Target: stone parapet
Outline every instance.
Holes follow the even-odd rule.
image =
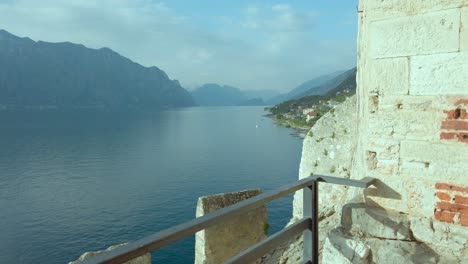
[[[262,206],[234,218],[196,233],[195,238],[195,264],[213,264],[222,263],[265,238],[268,227],[266,206]],[[197,204],[196,214],[197,218],[225,207],[232,205],[260,194],[261,190],[257,189],[230,193],[226,193],[200,197]]]

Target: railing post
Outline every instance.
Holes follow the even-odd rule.
[[[318,248],[319,243],[318,238],[318,181],[313,181],[311,185],[303,189],[303,209],[304,217],[308,217],[311,218],[311,225],[308,229],[303,232],[303,263],[309,263],[318,264],[319,253]]]

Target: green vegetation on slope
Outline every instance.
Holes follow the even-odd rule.
[[[301,128],[310,128],[325,114],[334,108],[338,104],[344,102],[349,97],[356,93],[356,72],[355,72],[344,80],[337,86],[325,95],[316,95],[306,96],[298,99],[286,101],[272,107],[269,110],[275,119],[277,124],[287,126]],[[307,112],[313,112],[313,117],[311,116],[307,122]]]

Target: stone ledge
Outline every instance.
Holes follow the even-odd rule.
[[[234,256],[265,238],[266,234],[266,230],[268,227],[266,206],[262,206],[240,215],[229,220],[196,233],[195,238],[195,264],[212,264],[221,263]],[[254,190],[247,190],[238,192],[218,194],[198,198],[196,216],[199,217],[258,195],[262,193],[258,188]]]
[[[348,204],[343,208],[342,219],[342,228],[351,234],[367,237],[373,237],[387,239],[405,240],[409,241],[413,240],[410,228],[410,222],[407,215],[398,212],[375,207],[370,207],[361,203],[356,204]]]

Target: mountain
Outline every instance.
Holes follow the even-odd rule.
[[[318,95],[325,95],[329,92],[335,89],[346,80],[350,78],[355,80],[356,73],[357,69],[355,68],[351,68],[353,69],[348,70],[321,84],[317,86],[311,88],[293,97],[295,99],[300,98],[305,96]]]
[[[196,103],[202,106],[235,106],[260,105],[264,105],[263,99],[258,97],[251,97],[247,95],[247,93],[242,91],[238,88],[230,86],[225,85],[221,85],[213,83],[209,83],[202,86],[190,92],[191,93]]]
[[[239,104],[242,106],[264,106],[265,104],[265,103],[262,98],[251,98],[253,99],[249,99]]]
[[[357,84],[356,79],[357,70],[358,69],[354,68],[350,70],[349,70],[346,78],[337,85],[332,89],[328,91],[326,95],[331,96],[345,92],[347,90],[352,94],[356,93]],[[336,77],[339,79],[342,77]]]
[[[346,71],[339,71],[326,75],[320,76],[311,80],[305,82],[300,85],[291,91],[287,94],[289,98],[295,98],[300,97],[305,93],[310,90],[320,86],[335,78],[345,72]],[[318,93],[322,93],[322,91],[317,91]]]
[[[301,84],[289,92],[285,94],[281,94],[274,97],[268,100],[267,101],[268,104],[276,104],[285,101],[302,97],[304,93],[305,93],[309,90],[318,87],[344,73],[346,71],[338,71],[333,73],[325,75],[320,76],[305,82]]]
[[[327,102],[330,101],[343,102],[346,98],[351,96],[355,94],[357,85],[356,82],[356,67],[348,71],[344,80],[342,75],[337,76],[334,80],[329,82],[335,84],[333,88],[329,90],[324,94],[316,95],[309,95],[305,96],[295,99],[285,101],[272,107],[270,111],[276,116],[278,114],[292,113],[293,114],[297,113],[297,109],[304,109],[309,108],[314,106],[320,112],[327,112],[330,108]]]
[[[210,83],[209,84],[205,84],[191,92],[192,95],[196,103],[202,106],[229,106],[238,105],[247,100],[248,98],[242,93],[240,89],[230,86],[222,86],[218,84]]]
[[[67,42],[61,43],[36,42],[28,38],[21,38],[13,35],[4,30],[0,30],[0,105],[20,107],[45,106],[64,108],[75,108],[79,107],[94,108],[137,108],[154,109],[170,107],[194,106],[194,101],[190,94],[180,85],[178,81],[169,79],[166,73],[156,67],[144,67],[124,57],[108,48],[91,49],[81,45]]]
[[[248,98],[251,99],[260,98],[264,101],[267,101],[274,97],[279,95],[280,93],[276,90],[271,90],[265,89],[267,90],[253,90],[243,91],[244,95]]]

